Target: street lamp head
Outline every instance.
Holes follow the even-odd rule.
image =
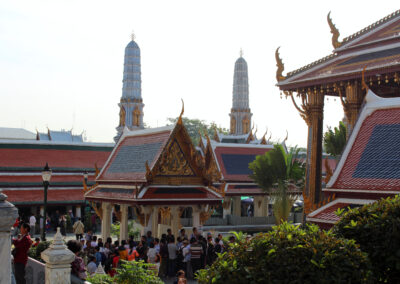
[[[49,182],[51,178],[52,172],[52,171],[49,167],[47,161],[46,164],[42,172],[42,178],[44,182]]]

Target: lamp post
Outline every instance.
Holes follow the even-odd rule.
[[[84,177],[85,184],[88,185],[88,173],[86,170],[83,175]]]
[[[42,172],[42,177],[44,189],[44,198],[43,223],[43,228],[41,237],[42,241],[46,241],[46,227],[47,207],[47,192],[48,188],[52,173],[51,169],[49,167],[47,161],[46,164]]]

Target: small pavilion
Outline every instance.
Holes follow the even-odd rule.
[[[340,32],[333,23],[329,12],[327,19],[332,35],[333,52],[327,56],[298,69],[283,75],[284,66],[279,54],[279,47],[276,51],[277,69],[276,77],[277,85],[286,97],[290,97],[300,115],[305,121],[308,127],[306,182],[304,193],[305,213],[308,214],[327,202],[322,190],[322,149],[324,102],[326,96],[339,97],[343,107],[348,126],[348,136],[349,138],[354,128],[364,101],[366,91],[361,84],[362,80],[361,75],[364,68],[366,85],[378,96],[387,98],[400,96],[399,74],[400,70],[400,9],[373,24],[339,41]]]
[[[224,192],[212,184],[219,181],[220,174],[217,167],[213,166],[216,162],[212,156],[203,157],[201,153],[195,148],[182,121],[183,110],[177,123],[172,126],[132,131],[125,129],[102,170],[97,176],[95,185],[86,189],[85,198],[92,204],[102,221],[102,238],[110,237],[111,217],[111,211],[113,207],[120,222],[120,239],[128,239],[128,208],[132,208],[141,223],[147,230],[151,230],[154,236],[160,236],[159,224],[169,226],[176,235],[180,227],[180,216],[185,208],[192,207],[193,226],[197,227],[202,225],[211,215],[213,208],[222,203]]]

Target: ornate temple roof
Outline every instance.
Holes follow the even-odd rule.
[[[283,65],[277,52],[277,58],[280,69],[277,75],[278,79],[278,85],[281,90],[292,90],[297,91],[310,87],[319,86],[319,88],[329,88],[329,84],[333,84],[344,80],[359,79],[363,67],[367,66],[365,74],[368,80],[388,83],[387,81],[393,79],[396,84],[397,77],[394,73],[400,70],[400,11],[396,11],[390,15],[362,30],[346,38],[341,43],[336,39],[336,47],[332,54],[305,66],[291,72],[288,72],[286,76],[282,76]],[[339,37],[339,32],[332,23],[331,31]],[[376,75],[389,74],[382,77],[375,78]],[[331,21],[328,14],[328,22]]]
[[[84,172],[88,172],[90,184],[94,180],[95,164],[101,169],[113,147],[113,144],[88,143],[70,143],[68,144],[54,141],[0,140],[0,187],[7,196],[9,201],[18,205],[43,204],[43,184],[41,173],[45,164],[48,163],[53,172],[48,191],[48,200],[50,204],[84,203],[82,180]]]
[[[325,195],[336,196],[336,199],[314,211],[307,216],[307,220],[320,224],[326,229],[340,219],[334,212],[339,208],[353,207],[373,202],[378,199],[400,193],[400,98],[382,98],[375,95],[372,91],[368,90],[365,104],[356,123],[339,162],[331,178],[323,191]]]

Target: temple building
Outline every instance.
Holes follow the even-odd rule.
[[[129,207],[133,208],[140,222],[147,230],[151,230],[154,236],[160,236],[161,226],[169,226],[176,235],[180,227],[180,218],[183,211],[190,206],[192,212],[193,226],[198,227],[209,218],[214,207],[220,205],[223,198],[223,191],[213,185],[220,180],[220,174],[212,156],[204,157],[196,149],[182,121],[183,110],[176,125],[170,126],[133,131],[128,130],[124,131],[102,170],[96,179],[96,185],[86,189],[85,197],[96,210],[102,221],[102,235],[104,239],[110,236],[111,213],[113,209],[121,223],[120,239],[127,239],[127,227]]]
[[[44,199],[43,182],[41,174],[47,162],[52,170],[52,175],[47,195],[49,216],[57,210],[62,213],[72,210],[74,215],[79,217],[86,204],[84,200],[82,178],[87,174],[88,184],[93,184],[96,168],[102,168],[114,145],[113,143],[96,143],[84,142],[82,135],[75,135],[70,131],[59,131],[49,130],[45,133],[34,133],[24,129],[8,128],[0,128],[0,187],[7,196],[9,201],[18,207],[20,215],[27,217],[32,213],[38,216],[43,210]]]
[[[387,191],[394,195],[395,190],[389,189],[387,181],[390,177],[385,173],[385,162],[381,161],[375,167],[376,172],[371,173],[369,177],[378,181],[382,189],[366,186],[370,181],[365,171],[347,167],[346,163],[354,166],[359,163],[358,156],[343,156],[335,171],[333,180],[328,182],[326,189],[322,189],[322,148],[324,101],[326,96],[332,96],[339,97],[343,107],[348,127],[348,144],[345,151],[355,151],[359,154],[370,151],[366,144],[360,143],[358,149],[354,148],[350,149],[353,140],[357,141],[361,134],[369,137],[370,131],[376,127],[372,123],[370,128],[364,128],[360,125],[364,119],[360,114],[367,107],[366,90],[369,89],[379,97],[390,98],[400,96],[399,76],[400,68],[400,9],[373,24],[339,41],[340,32],[333,23],[329,12],[327,19],[332,35],[333,52],[325,57],[296,70],[283,75],[284,66],[279,54],[279,47],[276,51],[277,69],[276,78],[278,82],[277,86],[286,96],[290,97],[295,107],[308,126],[307,162],[306,171],[306,184],[304,192],[305,213],[315,219],[324,219],[320,216],[315,216],[311,213],[339,195],[325,194],[338,190],[342,193],[347,191],[354,198],[361,198],[361,193],[373,193]],[[343,170],[347,171],[349,184],[337,183]],[[360,183],[365,182],[362,189],[353,190],[347,187],[355,181]],[[381,197],[370,195],[371,200]],[[348,203],[342,201],[332,201],[342,204]],[[386,104],[383,98],[379,104]],[[300,98],[301,106],[296,102]],[[381,154],[386,155],[388,149]],[[367,164],[362,163],[362,169]],[[386,102],[392,102],[389,98]]]
[[[232,106],[230,114],[230,134],[236,135],[240,135],[247,134],[250,132],[252,114],[249,107],[249,94],[248,71],[247,63],[242,55],[242,50],[240,53],[240,57],[236,60],[234,69],[233,92]]]
[[[144,129],[143,118],[143,108],[144,106],[141,91],[141,68],[140,49],[138,45],[134,40],[134,35],[132,35],[132,39],[128,44],[125,49],[123,80],[122,96],[118,105],[120,109],[119,116],[119,124],[117,128],[117,136],[113,139],[117,142],[125,128],[132,130]]]

